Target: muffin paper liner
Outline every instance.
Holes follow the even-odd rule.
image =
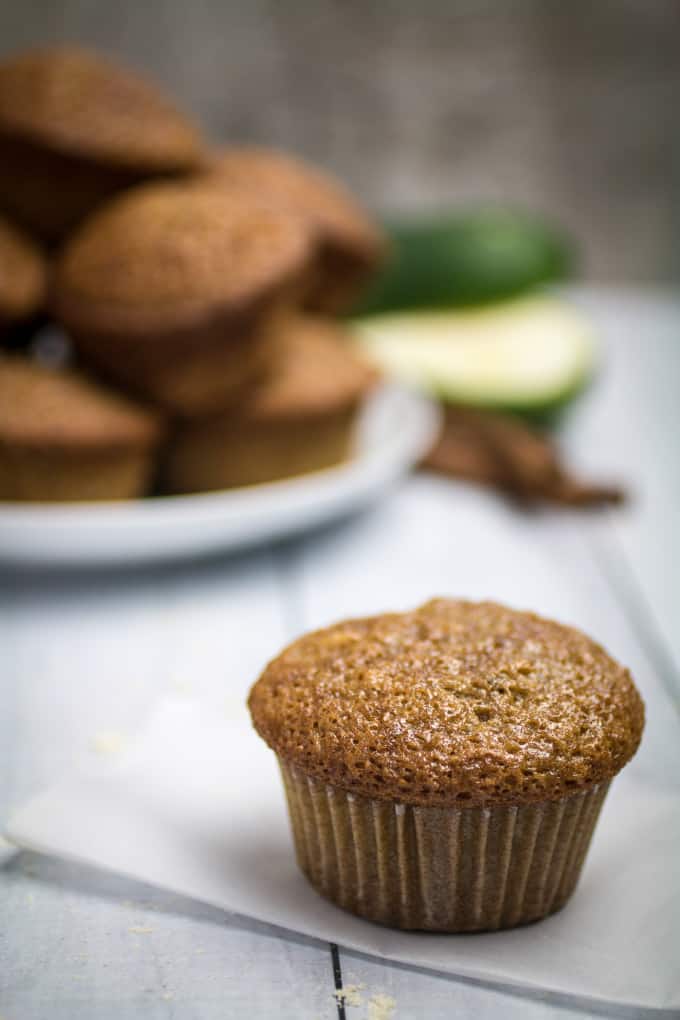
[[[279,760],[287,797],[298,863],[317,891],[343,908],[372,921],[398,928],[456,932],[503,929],[537,920],[561,908],[575,889],[609,782],[558,800],[512,805],[471,806],[463,808],[419,807],[359,797],[313,779],[289,764]]]

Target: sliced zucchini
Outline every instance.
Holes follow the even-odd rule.
[[[365,355],[387,374],[444,400],[476,407],[511,411],[537,416],[549,415],[576,394],[591,377],[595,360],[593,335],[589,324],[579,312],[563,300],[547,295],[539,295],[468,310],[413,312],[366,317],[353,323],[358,343]]]

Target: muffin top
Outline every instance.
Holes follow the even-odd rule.
[[[109,62],[97,54],[74,47],[63,47],[26,52],[0,63],[0,131],[30,140],[53,150],[140,170],[176,171],[193,168],[201,157],[201,145],[198,133],[190,121],[152,85],[136,75]]]
[[[243,306],[305,272],[311,245],[309,232],[299,221],[249,199],[194,185],[157,183],[141,186],[113,200],[89,219],[66,245],[55,271],[54,300],[56,312],[67,324],[86,329],[123,328],[142,332],[166,327],[175,328],[210,316],[225,308]]]
[[[386,242],[379,230],[344,187],[331,176],[286,153],[271,149],[256,147],[224,147],[215,153],[206,168],[206,176],[218,184],[253,192],[263,200],[288,211],[311,223],[320,239],[350,250],[358,256],[364,256],[371,263],[381,257]]]
[[[53,369],[17,356],[0,356],[0,446],[18,445],[46,449],[123,449],[150,446],[161,437],[161,421],[156,415],[68,369]]]
[[[356,355],[351,346],[351,340],[340,326],[331,321],[313,317],[295,316],[282,325],[273,337],[273,359],[269,376],[229,413],[240,420],[264,422],[313,417],[347,409],[356,404],[372,385],[376,378],[375,370]]]
[[[560,798],[609,779],[625,765],[639,745],[645,710],[629,674],[597,644],[575,629],[491,603],[436,599],[413,611],[347,621],[300,638],[269,664],[251,691],[249,705],[256,729],[279,756],[311,776],[358,795],[416,805],[451,806],[485,803],[517,803]]]
[[[37,312],[44,300],[46,284],[46,263],[38,248],[20,231],[8,222],[4,217],[0,216],[0,320],[15,321],[29,318]]]

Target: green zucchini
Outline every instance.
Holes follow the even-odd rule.
[[[524,293],[541,284],[562,280],[569,275],[573,260],[572,248],[562,235],[541,219],[518,212],[490,207],[459,214],[388,225],[387,230],[392,242],[392,254],[384,270],[367,292],[357,314],[369,314],[386,311],[414,308],[456,307],[487,303]]]

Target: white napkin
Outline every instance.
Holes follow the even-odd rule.
[[[320,898],[296,869],[276,759],[245,723],[226,722],[207,707],[180,698],[164,701],[145,731],[113,767],[92,775],[76,775],[33,799],[10,819],[7,836],[19,846],[105,868],[235,912],[373,955],[453,974],[643,1008],[680,1007],[680,869],[677,864],[680,841],[680,802],[673,789],[653,789],[623,775],[616,780],[606,802],[581,882],[571,902],[562,912],[535,925],[506,932],[476,935],[433,935],[393,931],[355,918]]]

